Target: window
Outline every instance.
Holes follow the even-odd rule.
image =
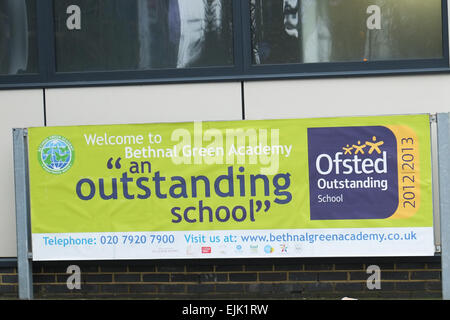
[[[443,58],[441,0],[277,0],[250,0],[252,35],[252,64],[259,64],[349,62],[419,59],[436,59]]]
[[[447,1],[443,0],[38,0],[0,0],[0,88],[128,84],[293,78],[428,72],[450,72],[449,63]]]
[[[189,68],[215,66],[229,66],[234,64],[233,57],[232,2],[227,0],[54,0],[54,17],[56,60],[56,72],[76,72],[122,70],[147,70],[165,68]]]
[[[9,75],[30,74],[38,72],[37,46],[36,29],[36,2],[33,0],[0,0],[0,75]]]

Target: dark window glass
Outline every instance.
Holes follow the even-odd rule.
[[[228,66],[233,64],[232,31],[232,0],[55,0],[54,5],[56,48],[56,71],[63,72],[125,70],[145,70],[163,68],[184,68],[214,66]]]
[[[0,0],[0,74],[5,75],[26,74],[37,73],[38,69],[36,30],[36,5],[35,0]]]
[[[442,33],[441,0],[249,0],[251,10],[252,48],[253,64],[307,63],[324,62],[341,62],[443,58]]]

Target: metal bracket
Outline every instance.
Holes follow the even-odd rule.
[[[430,114],[429,120],[430,118],[430,123],[437,123],[437,114]]]

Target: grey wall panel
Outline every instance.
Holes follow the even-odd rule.
[[[37,126],[44,126],[43,89],[34,90],[20,90],[0,91],[0,150],[3,150],[0,154],[0,201],[1,205],[0,210],[0,258],[7,257],[15,257],[17,253],[16,242],[15,202],[14,185],[13,151],[12,134],[12,128],[19,128]]]
[[[241,100],[241,84],[237,83],[184,84],[137,86],[50,89],[46,90],[47,125],[51,126],[62,125],[79,125],[129,123],[171,122],[178,122],[202,120],[240,120],[242,115]]]
[[[296,118],[347,116],[397,114],[429,113],[450,111],[450,75],[417,75],[413,76],[362,77],[327,79],[245,82],[245,114],[247,119]]]

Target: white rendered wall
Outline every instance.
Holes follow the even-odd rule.
[[[7,257],[15,257],[17,253],[16,238],[15,204],[13,154],[12,128],[21,128],[35,126],[44,126],[43,92],[41,88],[32,90],[0,90],[0,191],[0,258]]]
[[[440,75],[422,75],[374,77],[330,78],[325,79],[301,80],[258,81],[245,83],[245,119],[302,118],[371,115],[406,114],[450,112],[450,75],[442,74]]]
[[[170,122],[181,122],[201,120],[238,120],[242,118],[241,94],[241,87],[240,82],[234,83],[185,84],[109,87],[71,88],[46,89],[46,106],[47,122],[48,126],[132,123]]]

